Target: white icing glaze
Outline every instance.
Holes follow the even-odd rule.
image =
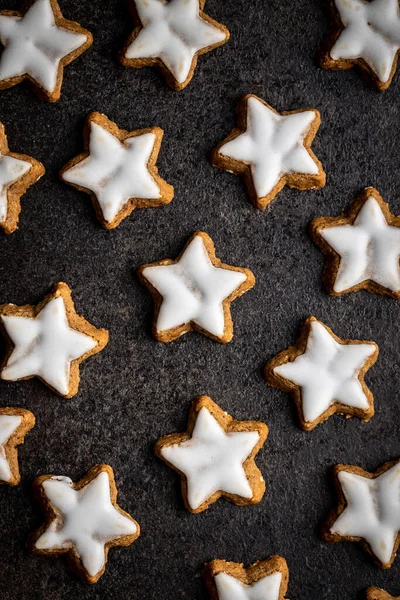
[[[160,198],[160,189],[148,170],[147,165],[155,143],[156,137],[154,133],[148,133],[128,138],[122,143],[108,131],[95,122],[90,123],[90,135],[89,156],[63,173],[62,178],[66,181],[83,187],[93,192],[96,196],[106,222],[112,222],[130,198],[138,198],[155,199]]]
[[[323,238],[341,257],[339,268],[333,288],[335,292],[342,292],[366,280],[371,280],[392,291],[400,292],[400,269],[399,265],[400,251],[400,228],[389,226],[378,202],[371,196],[366,201],[359,212],[353,225],[342,225],[325,228],[320,230],[320,234]]]
[[[12,381],[31,376],[37,376],[41,378],[62,395],[68,394],[69,388],[70,365],[73,360],[77,359],[95,347],[97,343],[93,338],[70,328],[67,318],[63,297],[58,297],[49,301],[35,318],[16,316],[2,316],[1,320],[7,333],[15,347],[1,373],[1,379]]]
[[[61,59],[82,46],[87,40],[87,36],[56,25],[51,5],[50,0],[36,0],[23,17],[15,16],[0,15],[0,41],[5,48],[0,59],[0,81],[26,74],[29,75],[50,93],[54,91],[57,83],[58,71]]]
[[[400,14],[398,0],[374,0],[370,1],[360,0],[334,0],[342,22],[345,27],[330,52],[331,57],[335,60],[346,59],[355,59],[362,58],[369,66],[382,83],[386,83],[390,76],[396,54],[400,47]]]
[[[199,16],[199,0],[171,0],[167,2],[160,0],[134,0],[139,18],[143,26],[138,35],[128,47],[125,54],[126,59],[157,58],[161,59],[178,83],[183,83],[189,75],[195,54],[201,50],[225,40],[227,35],[218,28]]]
[[[282,578],[281,573],[277,572],[267,576],[250,585],[246,585],[234,577],[226,573],[220,572],[214,578],[218,595],[218,600],[279,600],[280,587]]]
[[[0,414],[0,481],[8,483],[12,477],[12,473],[5,452],[5,446],[11,437],[22,423],[22,417],[19,415],[12,415]]]
[[[42,485],[45,494],[52,506],[60,513],[61,517],[56,517],[35,543],[35,547],[40,550],[60,550],[74,548],[81,559],[83,566],[89,575],[94,577],[101,571],[105,564],[105,545],[110,542],[123,536],[136,534],[137,528],[135,523],[119,512],[111,503],[108,473],[103,471],[79,491],[73,489],[71,480],[67,477],[53,477],[44,481]]]
[[[400,529],[400,464],[396,464],[390,469],[373,480],[347,471],[340,471],[338,475],[346,500],[347,506],[331,527],[330,532],[345,536],[361,537],[369,544],[374,555],[384,564],[389,564],[393,552],[397,536]]]
[[[297,173],[316,175],[319,171],[318,167],[304,146],[304,140],[315,118],[314,111],[304,111],[285,116],[276,113],[254,96],[247,99],[247,127],[245,132],[222,146],[218,152],[222,155],[246,163],[250,165],[255,190],[259,198],[265,197],[271,192],[282,176]]]
[[[204,244],[202,237],[198,234],[189,244],[178,262],[170,265],[152,266],[145,268],[142,274],[161,295],[163,299],[159,312],[157,322],[157,331],[162,332],[192,321],[199,325],[204,330],[218,337],[224,336],[225,323],[222,302],[241,285],[247,279],[244,273],[213,266]]]
[[[209,411],[204,406],[198,413],[191,439],[180,443],[162,447],[161,453],[163,457],[187,477],[187,500],[190,507],[195,510],[218,490],[250,499],[253,495],[243,467],[243,463],[253,450],[259,439],[258,431],[226,433]]]
[[[4,222],[6,220],[8,208],[8,193],[9,187],[29,171],[32,165],[29,162],[6,155],[0,155],[0,222]]]
[[[367,360],[375,351],[375,345],[371,343],[355,344],[339,344],[319,321],[312,321],[305,352],[293,361],[275,367],[274,372],[297,385],[301,386],[301,392],[302,410],[305,421],[311,422],[319,417],[335,402],[339,402],[344,405],[368,410],[368,401],[358,378],[361,369]]]

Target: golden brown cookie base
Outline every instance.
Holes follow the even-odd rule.
[[[38,304],[34,306],[30,305],[19,306],[12,304],[6,304],[0,305],[0,328],[7,342],[7,349],[4,357],[1,363],[1,371],[7,364],[8,360],[13,352],[14,346],[1,322],[1,316],[16,316],[34,318],[39,314],[46,304],[55,298],[62,297],[64,302],[68,323],[71,328],[92,338],[97,342],[96,346],[77,359],[71,361],[70,368],[69,390],[67,395],[61,394],[51,386],[44,380],[39,377],[45,385],[64,398],[69,398],[75,395],[78,391],[80,378],[79,371],[79,366],[82,361],[96,354],[102,350],[108,342],[108,332],[104,329],[97,329],[82,317],[76,314],[69,286],[63,282],[59,282],[54,286],[53,291],[49,294]],[[21,378],[21,380],[31,379],[34,375]]]
[[[170,259],[166,259],[153,263],[142,265],[138,270],[138,276],[141,283],[149,290],[153,297],[154,303],[154,313],[152,329],[153,336],[160,342],[170,342],[175,340],[184,334],[190,331],[197,331],[208,337],[222,343],[226,343],[232,340],[233,336],[233,324],[230,309],[230,303],[237,298],[241,296],[255,285],[255,277],[251,270],[245,268],[235,267],[223,263],[216,257],[214,243],[208,234],[198,231],[193,234],[186,243],[183,249],[179,255],[175,260]],[[201,236],[210,259],[212,263],[215,267],[242,273],[246,276],[246,280],[231,294],[223,302],[224,321],[225,325],[223,335],[218,337],[205,330],[192,320],[177,327],[162,331],[157,330],[157,323],[159,311],[163,301],[163,297],[159,293],[144,276],[143,271],[148,267],[177,264],[187,248],[192,241],[196,236]]]
[[[299,417],[300,425],[304,430],[309,431],[313,429],[319,424],[325,421],[332,415],[336,413],[352,417],[356,417],[365,422],[368,422],[374,414],[374,401],[373,394],[366,385],[364,380],[365,374],[368,370],[377,360],[379,349],[375,342],[367,341],[342,339],[335,335],[332,330],[323,323],[311,316],[304,321],[301,327],[300,335],[295,344],[284,350],[267,362],[264,371],[265,378],[268,384],[281,389],[291,394],[295,402]],[[346,405],[336,402],[329,407],[322,415],[313,421],[306,421],[303,414],[302,405],[301,387],[274,372],[275,368],[283,364],[294,361],[297,357],[305,353],[309,336],[311,331],[311,323],[318,322],[323,326],[337,343],[345,345],[352,344],[372,344],[375,348],[374,353],[367,359],[359,373],[358,379],[369,404],[368,409],[362,409]]]
[[[257,421],[236,421],[207,396],[199,396],[193,402],[190,410],[186,432],[169,434],[158,440],[155,446],[155,454],[170,467],[180,474],[183,499],[187,510],[193,513],[201,513],[222,496],[237,505],[243,506],[260,503],[265,491],[265,482],[261,473],[255,463],[255,456],[264,444],[268,434],[268,428],[264,423]],[[189,440],[192,436],[198,414],[202,408],[206,408],[226,432],[255,431],[259,433],[259,440],[243,464],[247,479],[253,494],[251,498],[247,498],[222,491],[217,491],[198,507],[194,509],[188,504],[187,483],[185,475],[165,459],[162,454],[163,448],[181,443]]]
[[[13,232],[18,228],[19,217],[21,210],[21,196],[24,195],[28,188],[39,180],[45,172],[43,164],[37,160],[27,155],[10,152],[4,126],[1,122],[0,125],[0,154],[31,163],[31,169],[8,187],[6,192],[7,196],[7,212],[5,220],[0,222],[0,226],[7,235]]]
[[[158,170],[156,166],[157,157],[159,153],[164,131],[158,127],[155,127],[131,131],[122,130],[113,122],[101,113],[94,112],[89,114],[86,120],[84,130],[84,152],[71,160],[61,169],[60,174],[61,179],[66,183],[77,189],[90,195],[98,219],[106,229],[112,229],[118,226],[122,220],[131,214],[134,209],[139,208],[147,208],[156,207],[168,204],[173,199],[174,193],[174,188],[158,175]],[[90,142],[90,131],[91,123],[96,123],[103,129],[107,131],[122,143],[128,139],[149,133],[155,134],[155,143],[147,164],[147,168],[152,177],[159,188],[160,192],[160,197],[156,199],[136,198],[130,198],[120,210],[112,221],[106,221],[98,201],[96,194],[90,190],[79,185],[66,181],[63,177],[64,173],[90,156],[89,146]]]
[[[321,534],[324,540],[329,543],[333,543],[345,541],[354,542],[359,542],[367,553],[372,557],[374,561],[380,568],[385,569],[390,568],[395,558],[400,541],[400,533],[398,533],[394,546],[392,555],[388,563],[383,563],[375,556],[366,540],[360,537],[354,536],[343,536],[337,533],[331,532],[331,528],[335,522],[345,509],[347,505],[347,502],[341,485],[338,476],[341,471],[355,474],[368,479],[374,479],[391,468],[400,461],[396,460],[384,464],[373,473],[368,472],[357,466],[340,464],[335,466],[332,471],[333,482],[336,490],[338,501],[337,508],[331,511],[326,522],[321,526]]]
[[[129,546],[140,536],[140,528],[138,523],[126,512],[119,507],[117,503],[117,492],[113,470],[109,465],[103,464],[92,467],[86,475],[71,487],[77,492],[88,484],[102,472],[106,472],[109,478],[111,502],[116,510],[125,517],[134,523],[137,529],[134,534],[122,536],[111,541],[105,544],[104,561],[104,566],[95,576],[91,576],[86,570],[83,565],[79,555],[73,546],[60,550],[50,550],[38,549],[35,544],[39,538],[47,529],[54,519],[61,519],[60,515],[53,507],[49,501],[43,489],[43,482],[55,476],[53,475],[44,475],[36,478],[33,483],[33,491],[38,502],[41,506],[46,517],[45,521],[41,527],[30,535],[28,542],[28,546],[29,550],[36,554],[50,556],[58,556],[65,554],[70,565],[86,583],[93,584],[97,582],[104,573],[106,568],[109,549],[115,546]]]
[[[317,158],[311,149],[311,145],[319,128],[321,120],[319,111],[312,109],[303,109],[292,111],[285,111],[280,113],[260,98],[253,94],[246,94],[241,98],[237,107],[237,118],[238,124],[224,140],[220,142],[212,152],[211,159],[213,166],[243,176],[252,203],[261,210],[264,210],[272,201],[285,185],[299,190],[314,189],[320,188],[324,186],[326,181],[326,176],[321,163]],[[282,175],[279,181],[267,195],[262,197],[258,196],[255,188],[250,164],[225,156],[220,153],[220,149],[226,144],[246,132],[247,128],[247,112],[248,100],[254,98],[263,104],[270,110],[276,114],[282,116],[304,112],[313,112],[315,117],[302,143],[312,159],[318,167],[318,174],[314,175],[299,173],[286,174]]]
[[[7,89],[16,85],[25,80],[29,81],[36,94],[42,99],[51,102],[55,102],[60,99],[64,67],[76,59],[92,45],[93,39],[92,34],[75,22],[64,18],[58,4],[57,0],[50,0],[51,5],[56,25],[73,32],[87,36],[87,41],[81,46],[60,60],[56,85],[53,91],[50,92],[41,86],[39,82],[28,74],[23,75],[10,78],[0,81],[0,90]],[[35,0],[28,0],[26,10],[22,12],[6,10],[0,11],[0,16],[9,16],[22,17],[35,2]]]
[[[35,416],[28,410],[20,408],[5,407],[0,409],[0,416],[6,415],[17,416],[21,416],[21,423],[7,441],[3,447],[6,460],[10,468],[11,474],[11,480],[5,481],[0,478],[0,484],[6,484],[11,486],[15,486],[19,484],[21,479],[19,470],[17,445],[23,445],[25,436],[35,425]]]
[[[128,59],[125,55],[128,48],[136,38],[143,27],[137,11],[134,0],[130,0],[129,5],[135,26],[134,30],[121,50],[119,54],[119,61],[126,67],[130,67],[138,69],[145,67],[155,67],[162,75],[169,86],[178,91],[183,90],[190,82],[193,76],[200,55],[207,53],[223,45],[229,40],[230,34],[227,28],[213,19],[203,12],[206,0],[199,0],[199,16],[213,26],[222,31],[225,35],[225,39],[220,42],[206,47],[200,50],[194,55],[189,73],[184,82],[178,82],[163,61],[159,58],[142,58]]]
[[[379,588],[372,586],[366,590],[366,600],[400,600],[400,596],[396,596],[396,597],[391,595],[387,592]]]
[[[284,558],[277,556],[273,556],[268,559],[263,561],[259,561],[246,568],[240,563],[229,562],[224,560],[215,559],[205,565],[204,578],[211,600],[220,600],[215,582],[215,576],[221,573],[225,573],[240,581],[246,585],[250,585],[277,572],[281,573],[282,577],[279,592],[276,600],[283,600],[287,591],[289,575],[287,564]]]
[[[343,24],[339,13],[336,7],[334,0],[330,0],[328,4],[330,11],[332,26],[332,32],[326,38],[322,44],[319,54],[319,58],[320,66],[328,70],[349,70],[355,67],[359,69],[363,77],[363,79],[380,91],[387,89],[390,85],[392,81],[397,68],[398,52],[395,57],[389,78],[386,82],[382,82],[368,64],[362,58],[356,59],[333,59],[330,54],[333,47],[342,32],[345,28]]]
[[[311,238],[327,258],[323,274],[323,281],[326,289],[329,294],[335,296],[339,296],[351,292],[355,292],[363,289],[371,293],[375,293],[400,299],[400,291],[393,291],[373,281],[368,279],[356,285],[339,292],[334,290],[334,286],[340,266],[341,258],[323,238],[320,232],[325,229],[345,225],[353,225],[358,215],[368,198],[373,197],[380,207],[386,219],[388,225],[400,228],[400,216],[396,216],[392,214],[387,203],[382,198],[378,191],[372,187],[367,187],[351,202],[348,210],[344,213],[336,217],[318,217],[312,220],[309,227],[309,234]]]

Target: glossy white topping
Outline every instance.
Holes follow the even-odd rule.
[[[319,233],[323,238],[341,257],[339,268],[333,288],[335,292],[342,292],[367,280],[371,280],[384,287],[395,292],[400,292],[400,269],[399,265],[400,253],[400,228],[388,225],[384,214],[378,202],[371,196],[365,202],[352,225],[348,224],[323,228]]]
[[[73,489],[71,480],[67,477],[53,477],[44,481],[42,485],[45,494],[51,504],[60,514],[52,522],[47,529],[38,539],[35,544],[36,548],[40,550],[58,550],[74,548],[81,560],[84,568],[91,577],[95,577],[105,565],[105,544],[124,536],[136,534],[137,528],[136,524],[118,511],[111,502],[108,472],[101,472],[79,491]]]
[[[259,433],[255,431],[232,432],[227,433],[204,406],[198,413],[192,436],[189,440],[168,446],[164,446],[161,451],[163,457],[187,477],[187,500],[190,507],[195,510],[217,491],[222,491],[250,499],[253,493],[246,476],[243,463],[251,453],[259,439]]]
[[[5,452],[5,446],[11,437],[22,423],[22,417],[19,415],[4,415],[0,415],[0,481],[8,483],[12,477],[12,473]]]
[[[139,18],[143,26],[138,35],[128,47],[125,54],[126,59],[157,58],[161,59],[178,83],[184,83],[189,75],[195,54],[205,48],[226,40],[226,33],[202,18],[199,13],[199,0],[171,0],[167,2],[160,0],[134,0]]]
[[[285,363],[274,368],[275,373],[301,387],[301,393],[302,411],[305,421],[312,422],[317,419],[336,401],[347,406],[365,409],[369,408],[368,400],[359,380],[360,371],[370,356],[377,350],[373,343],[356,344],[352,343],[340,344],[332,337],[323,324],[317,321],[312,321],[310,331],[305,352],[297,357],[294,361]]]
[[[281,573],[277,572],[267,576],[250,585],[246,585],[234,577],[223,572],[216,575],[214,578],[218,594],[218,600],[279,600],[280,588],[282,576]]]
[[[96,346],[98,342],[89,336],[72,329],[68,323],[63,297],[58,297],[49,301],[35,318],[19,316],[2,316],[1,320],[6,332],[14,346],[13,350],[5,366],[1,372],[1,379],[13,381],[31,376],[37,376],[41,378],[49,385],[62,395],[69,394],[70,365],[72,361],[81,357]]]
[[[271,192],[282,176],[297,173],[316,175],[319,171],[318,166],[304,146],[304,139],[307,135],[312,124],[316,117],[315,113],[311,111],[302,111],[287,115],[278,114],[255,97],[249,97],[247,101],[247,127],[245,132],[222,146],[219,150],[220,155],[246,163],[250,166],[255,190],[258,198],[265,197]]]
[[[23,17],[17,16],[0,15],[0,41],[5,48],[0,59],[0,81],[27,74],[39,83],[49,93],[55,91],[60,63],[63,58],[79,48],[87,42],[87,36],[56,25],[50,0],[36,0]]]
[[[91,191],[95,194],[105,220],[111,223],[130,198],[153,199],[160,198],[160,189],[148,169],[147,165],[155,144],[156,138],[155,133],[148,133],[128,138],[122,142],[105,129],[95,122],[90,122],[90,135],[89,156],[63,173],[62,177],[66,182],[81,186]]]
[[[28,172],[31,168],[31,163],[6,155],[0,155],[0,222],[6,221],[8,209],[8,191],[11,185],[16,182]]]
[[[340,471],[338,477],[346,499],[347,506],[331,527],[330,531],[345,537],[361,537],[368,543],[373,553],[382,564],[386,565],[390,562],[400,528],[400,464],[396,464],[391,468],[373,480],[347,471]]]
[[[198,234],[192,240],[177,263],[166,265],[149,266],[143,270],[142,274],[161,295],[163,299],[159,312],[157,322],[157,331],[162,332],[192,321],[206,331],[215,336],[222,337],[224,333],[225,325],[223,302],[247,279],[244,273],[214,266],[209,257],[202,237]]]
[[[340,35],[330,52],[331,57],[335,60],[346,59],[363,59],[369,66],[381,82],[385,83],[389,80],[397,52],[400,47],[400,13],[398,0],[334,0],[342,22],[345,28]]]

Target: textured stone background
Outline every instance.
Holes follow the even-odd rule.
[[[184,92],[171,91],[153,69],[133,70],[119,66],[114,57],[133,25],[123,0],[61,1],[65,16],[78,21],[94,34],[94,46],[66,69],[61,101],[53,105],[40,101],[25,84],[0,93],[0,120],[5,124],[11,149],[37,157],[45,164],[48,174],[25,195],[19,231],[0,240],[0,302],[35,303],[60,279],[71,286],[78,311],[94,324],[111,330],[108,348],[82,365],[80,393],[69,401],[58,397],[37,380],[0,385],[1,404],[30,408],[38,421],[19,453],[23,480],[19,488],[0,488],[0,597],[6,599],[206,599],[201,576],[203,562],[216,557],[249,563],[277,552],[286,558],[290,567],[289,599],[344,600],[357,598],[367,585],[376,584],[400,594],[400,560],[387,572],[377,569],[356,543],[328,545],[319,538],[318,527],[335,501],[328,474],[335,462],[354,463],[371,470],[399,455],[398,326],[400,311],[397,301],[363,292],[333,299],[321,289],[322,256],[305,233],[308,222],[316,215],[337,215],[364,186],[376,186],[395,213],[399,213],[399,73],[388,91],[381,93],[367,87],[356,72],[327,72],[316,66],[315,55],[329,22],[320,0],[251,0],[208,0],[208,13],[231,29],[229,44],[201,58],[193,81]],[[152,446],[161,434],[184,430],[191,399],[205,392],[237,419],[263,419],[271,431],[257,462],[267,482],[267,491],[259,506],[240,508],[222,500],[200,515],[191,515],[183,508],[178,476],[153,456]],[[98,462],[107,462],[115,468],[120,505],[139,521],[143,534],[130,549],[111,549],[107,572],[94,587],[83,585],[62,560],[31,556],[25,548],[26,536],[42,519],[30,493],[33,477],[45,473],[65,474],[77,479]],[[320,110],[323,122],[313,146],[327,173],[327,186],[320,191],[283,190],[264,214],[251,206],[240,178],[214,169],[208,161],[210,149],[235,126],[235,107],[241,94],[255,92],[280,111],[312,106]],[[343,337],[375,340],[380,346],[380,357],[366,378],[375,395],[376,415],[369,425],[335,416],[309,434],[300,429],[290,396],[265,385],[261,371],[266,360],[295,340],[301,320],[312,313]],[[137,265],[177,254],[188,237],[199,228],[211,234],[219,257],[229,263],[252,268],[258,280],[255,288],[233,304],[235,338],[225,347],[195,333],[168,345],[155,342],[150,335],[152,300],[135,276]],[[58,169],[82,149],[82,125],[91,110],[103,111],[122,128],[132,129],[157,125],[166,130],[158,165],[162,176],[175,187],[175,199],[168,207],[136,211],[115,230],[107,233],[96,220],[89,197],[58,181]],[[19,8],[15,0],[1,0],[0,8]]]

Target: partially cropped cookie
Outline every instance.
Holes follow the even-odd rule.
[[[229,342],[233,336],[233,327],[229,304],[255,285],[255,277],[249,269],[230,266],[221,262],[216,256],[213,241],[206,233],[196,232],[188,241],[177,259],[165,259],[158,262],[141,266],[138,271],[140,280],[149,290],[154,297],[155,309],[153,324],[153,336],[161,342],[169,342],[192,330],[196,330],[222,343]]]
[[[173,187],[164,181],[158,174],[156,163],[164,131],[157,127],[131,131],[121,130],[103,114],[93,112],[87,117],[84,132],[85,152],[68,162],[61,171],[60,176],[65,182],[90,195],[98,218],[105,228],[110,229],[114,228],[136,208],[148,208],[167,204],[172,200],[174,192]]]
[[[25,436],[35,424],[35,416],[27,409],[6,407],[0,409],[0,484],[7,484],[11,486],[18,485],[21,479],[19,471],[17,446],[23,444]]]
[[[79,382],[79,365],[85,359],[101,351],[108,342],[108,332],[103,329],[98,329],[76,314],[70,288],[64,283],[58,283],[51,292],[36,306],[29,305],[19,306],[12,304],[0,304],[0,325],[8,343],[0,374],[1,379],[8,381],[16,381],[37,376],[49,387],[62,396],[69,398],[77,393]]]
[[[41,162],[27,155],[14,153],[9,150],[7,138],[5,132],[4,125],[0,122],[0,226],[6,234],[10,234],[18,228],[18,223],[21,206],[20,200],[22,196],[32,184],[36,183],[44,173],[45,169]]]
[[[92,35],[77,23],[64,18],[56,0],[35,0],[30,2],[27,9],[24,13],[8,10],[0,11],[0,41],[3,47],[0,59],[0,89],[5,89],[13,86],[26,79],[31,83],[39,96],[48,101],[55,102],[60,98],[64,67],[81,55],[92,43]]]
[[[256,421],[236,421],[207,396],[200,396],[193,401],[189,416],[187,432],[165,435],[156,443],[155,450],[157,456],[180,474],[182,483],[182,492],[186,508],[194,514],[205,510],[222,496],[240,506],[259,503],[265,492],[265,482],[255,463],[255,456],[263,445],[268,434],[268,428],[264,423]]]
[[[268,383],[292,394],[298,411],[301,427],[305,430],[311,430],[335,413],[358,417],[364,421],[370,420],[374,413],[373,396],[364,381],[365,372],[376,362],[379,347],[374,342],[342,339],[336,336],[331,329],[313,317],[304,320],[297,342],[270,360],[265,367],[265,376]]]
[[[400,598],[399,596],[393,596],[384,590],[376,587],[374,586],[370,586],[366,591],[366,600],[399,600]]]
[[[229,33],[225,26],[215,21],[204,12],[204,7],[206,0],[170,0],[166,2],[162,0],[130,0],[130,6],[136,27],[121,52],[120,59],[124,66],[138,68],[149,66],[157,67],[164,76],[169,86],[177,90],[185,88],[192,79],[199,55],[206,53],[224,44],[229,38]]]
[[[249,195],[254,205],[263,211],[285,185],[301,190],[319,188],[325,185],[326,177],[320,162],[311,150],[311,145],[320,124],[320,113],[314,109],[303,109],[279,113],[262,99],[252,94],[247,94],[241,98],[237,108],[238,125],[212,152],[212,165],[244,177]]]
[[[46,516],[46,521],[38,530],[31,535],[28,545],[32,552],[48,556],[57,556],[66,553],[70,564],[87,583],[95,584],[105,571],[109,548],[116,546],[129,546],[139,537],[140,531],[138,523],[117,505],[117,491],[112,467],[105,465],[96,465],[76,484],[69,477],[49,475],[37,477],[33,483],[34,491]]]
[[[273,556],[266,560],[257,562],[246,568],[242,564],[218,559],[213,560],[205,565],[204,576],[211,600],[284,600],[288,585],[289,574],[286,560],[279,556]]]
[[[400,299],[400,216],[394,216],[376,189],[369,186],[352,201],[347,212],[337,217],[322,217],[314,219],[310,226],[310,235],[327,257],[324,273],[324,281],[328,292],[336,296],[362,289]]]
[[[381,568],[389,568],[395,559],[400,540],[400,460],[386,463],[372,474],[356,466],[338,465],[334,468],[333,475],[338,497],[338,507],[332,511],[322,530],[323,538],[329,542],[338,542],[343,541],[360,542],[364,548]]]
[[[321,57],[321,65],[327,69],[341,69],[345,70],[357,66],[374,85],[380,90],[388,89],[396,70],[398,54],[400,47],[400,9],[398,0],[330,0],[330,5],[332,20],[332,31],[325,42]]]

